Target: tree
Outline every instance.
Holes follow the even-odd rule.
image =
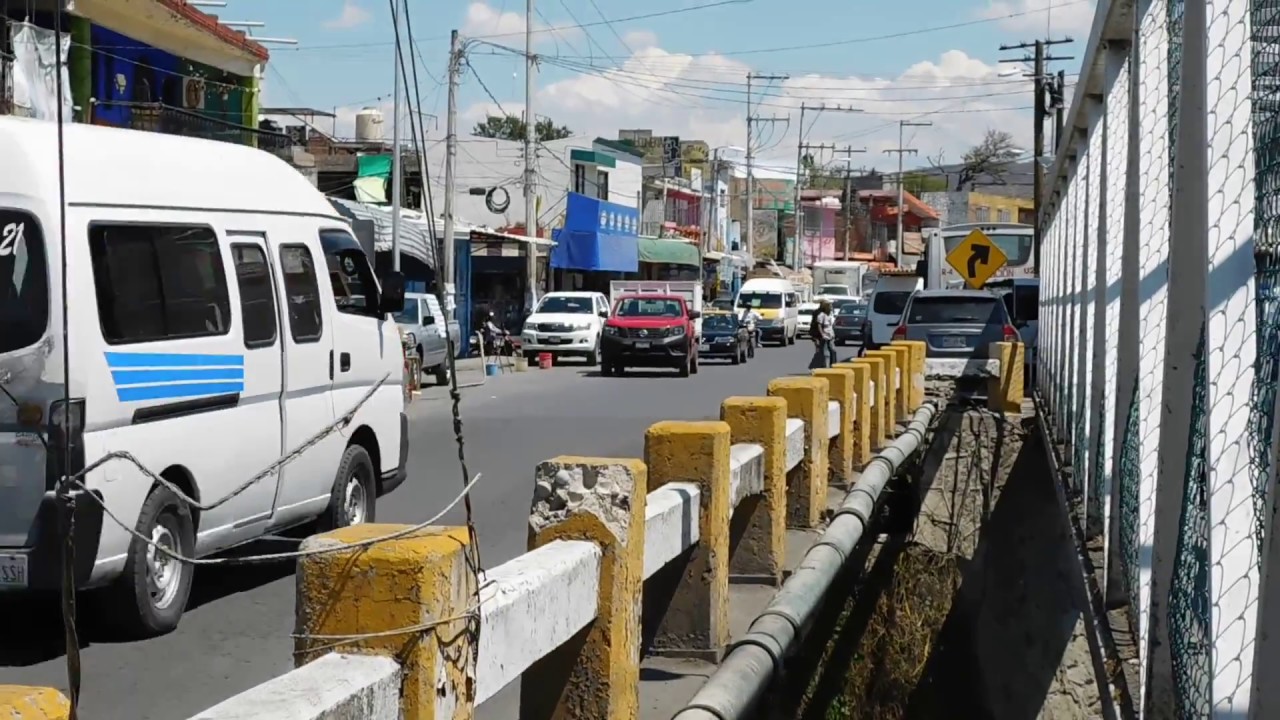
[[[1011,134],[1002,130],[988,129],[981,141],[966,152],[958,169],[947,170],[943,166],[943,153],[936,158],[929,158],[930,163],[946,177],[949,185],[951,177],[955,177],[954,191],[972,191],[979,180],[986,184],[1004,184],[1009,165],[1015,161],[1021,154]]]
[[[518,141],[523,141],[526,136],[526,124],[519,116],[508,114],[504,115],[488,115],[484,122],[477,124],[473,130],[473,135],[482,137]],[[567,138],[573,134],[570,128],[566,126],[556,126],[549,118],[544,118],[537,121],[535,125],[535,138],[538,143]]]

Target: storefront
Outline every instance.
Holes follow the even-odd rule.
[[[538,268],[538,286],[544,286],[548,252],[553,243],[545,239],[490,230],[472,229],[468,238],[456,240],[457,309],[456,317],[460,325],[464,355],[469,353],[475,329],[481,327],[487,315],[493,312],[497,325],[518,334],[529,310],[526,306],[527,290],[527,265],[529,253],[536,252]]]
[[[550,265],[553,275],[553,287],[560,290],[608,292],[610,282],[639,272],[639,251],[638,244],[639,212],[634,208],[604,201],[582,194],[570,192],[566,201],[565,226],[554,233],[555,245],[550,256]]]

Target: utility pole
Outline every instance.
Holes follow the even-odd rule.
[[[1033,233],[1034,262],[1038,273],[1041,266],[1041,234],[1040,211],[1043,182],[1044,128],[1047,112],[1044,96],[1053,80],[1047,73],[1046,64],[1051,61],[1075,59],[1069,56],[1049,56],[1046,51],[1049,46],[1073,42],[1072,38],[1067,37],[1060,39],[1049,39],[999,46],[1001,51],[1033,49],[1033,56],[1000,60],[1004,63],[1032,63],[1033,69],[1031,76],[1034,82],[1034,100],[1033,195],[1033,212],[1036,217]],[[1061,120],[1056,125],[1055,144],[1061,142]],[[1058,110],[1059,119],[1062,113]]]
[[[754,202],[755,198],[753,169],[754,163],[753,138],[753,126],[757,123],[766,123],[770,124],[787,121],[776,117],[766,118],[757,118],[753,115],[751,103],[752,99],[752,80],[760,80],[769,81],[789,79],[789,75],[775,75],[755,73],[748,73],[747,78],[746,96],[747,114],[746,118],[747,130],[747,141],[745,150],[746,174],[746,247],[754,253]]]
[[[798,156],[797,173],[795,185],[794,204],[796,209],[795,222],[796,242],[793,247],[791,261],[795,269],[799,270],[804,264],[806,260],[801,244],[804,237],[804,222],[802,194],[802,177],[801,173],[803,161],[806,156],[810,157],[815,171],[821,162],[823,154],[827,151],[835,152],[836,148],[834,144],[822,144],[800,143],[798,147]],[[815,259],[821,260],[821,251],[819,250]],[[812,174],[808,177],[812,186]],[[802,114],[804,109],[802,104]],[[816,151],[817,155],[812,154]]]
[[[400,2],[396,0],[397,11],[394,15],[395,29],[395,56],[393,62],[393,98],[392,179],[392,196],[391,200],[392,216],[392,266],[394,271],[401,271],[400,242],[400,228],[403,187],[403,172],[401,154],[401,115],[402,111],[401,52],[399,21]]]
[[[852,226],[851,215],[853,206],[857,201],[853,198],[852,185],[852,175],[853,169],[851,164],[853,153],[867,153],[865,148],[855,149],[848,145],[843,149],[834,150],[835,154],[844,155],[846,162],[845,172],[844,209],[845,223],[843,249],[843,259],[848,262],[850,253],[850,238]]]
[[[813,110],[820,114],[826,111],[854,113],[862,113],[860,109],[838,105],[829,106],[825,104],[815,106],[802,103],[800,109],[794,199],[796,236],[792,260],[794,270],[799,270],[802,256],[800,248],[803,236],[803,214],[801,181],[803,153],[807,146],[804,141],[805,132],[804,119],[807,110]]]
[[[446,134],[445,183],[443,206],[443,257],[437,280],[449,306],[443,310],[451,317],[456,301],[452,292],[456,284],[455,270],[456,262],[454,203],[456,187],[457,125],[457,94],[463,57],[458,30],[452,30],[448,69],[448,78]],[[428,222],[435,222],[429,216]]]
[[[903,227],[904,207],[904,173],[903,164],[905,155],[910,154],[914,155],[919,153],[917,149],[904,147],[904,132],[906,127],[924,127],[931,126],[932,122],[901,120],[899,124],[899,142],[897,148],[885,150],[886,153],[897,154],[898,158],[897,187],[897,220],[896,225],[897,233],[895,253],[895,261],[899,268],[904,267],[903,259],[904,255],[904,232]]]
[[[524,176],[525,234],[532,238],[538,238],[536,198],[536,175],[534,146],[536,127],[536,117],[534,111],[534,87],[537,59],[533,52],[533,34],[534,0],[526,0],[526,22],[525,45],[526,73],[525,98]],[[527,295],[529,301],[525,311],[532,311],[538,298],[537,287],[538,244],[530,240],[526,249]]]

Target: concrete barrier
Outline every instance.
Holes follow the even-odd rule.
[[[687,422],[665,421],[651,425],[645,436],[645,461],[648,467],[650,490],[674,482],[692,482],[699,486],[699,542],[689,553],[671,563],[649,580],[644,597],[646,624],[653,630],[652,649],[656,654],[717,660],[728,641],[729,530],[731,509],[730,425],[720,421]]]
[[[536,472],[534,498],[529,519],[529,547],[532,551],[560,541],[590,542],[600,549],[600,567],[595,577],[597,598],[595,618],[569,641],[551,647],[521,675],[521,719],[526,720],[548,720],[568,717],[633,718],[638,715],[639,660],[641,652],[640,629],[648,474],[644,462],[629,460],[563,456],[540,463]],[[542,615],[526,615],[520,621],[537,623]],[[580,588],[586,596],[591,594],[592,587]]]
[[[191,720],[255,720],[282,718],[293,720],[330,720],[336,718],[360,718],[364,720],[398,720],[401,716],[400,696],[402,677],[401,665],[393,658],[373,655],[357,655],[330,653],[292,672],[269,681],[197,715]],[[54,716],[17,714],[16,718],[41,718]],[[6,718],[4,704],[0,699],[0,718]]]
[[[788,505],[788,527],[813,528],[820,524],[825,512],[828,469],[828,420],[830,387],[826,378],[810,377],[788,377],[775,379],[768,384],[768,395],[786,400],[789,415],[804,422],[804,459],[789,472],[787,483]]]
[[[392,540],[371,541],[410,529],[405,525],[368,524],[338,529],[303,541],[302,551],[326,551],[301,557],[298,564],[295,660],[299,667],[339,649],[397,659],[403,671],[400,693],[401,708],[405,719],[464,720],[471,718],[474,701],[474,671],[469,626],[475,593],[474,577],[464,557],[470,542],[466,527],[426,528]]]
[[[867,350],[865,356],[870,359],[881,358],[884,364],[884,388],[879,394],[878,399],[884,402],[882,418],[883,422],[883,434],[887,440],[896,436],[897,416],[897,401],[900,376],[897,364],[897,352],[887,349]]]
[[[886,373],[886,360],[882,357],[868,355],[854,361],[855,364],[863,364],[869,368],[872,397],[874,401],[870,411],[870,421],[869,434],[872,451],[878,451],[887,445],[886,437],[889,430],[888,419],[886,415],[887,397],[885,391],[887,386]]]
[[[1009,414],[1021,414],[1024,395],[1024,377],[1025,346],[1019,342],[998,342],[991,345],[990,354],[999,364],[998,374],[988,380],[988,406],[991,411]]]
[[[896,382],[896,393],[895,414],[905,422],[909,419],[912,410],[910,406],[912,390],[911,386],[910,359],[910,347],[900,342],[893,342],[885,348],[895,354]]]
[[[851,429],[851,461],[854,469],[860,472],[873,457],[871,442],[871,416],[874,391],[871,381],[871,369],[869,364],[856,362],[839,363],[834,367],[850,370],[853,374],[854,407],[850,412],[849,422]]]
[[[65,720],[70,717],[71,706],[69,700],[60,692],[54,688],[10,685],[0,685],[0,720]]]
[[[854,374],[852,370],[835,367],[835,368],[814,370],[812,375],[828,380],[830,395],[828,421],[828,433],[831,437],[828,454],[829,476],[829,484],[846,489],[852,486],[854,479],[853,426],[847,419],[853,417],[853,409],[855,405]]]
[[[909,408],[912,413],[924,404],[925,392],[925,376],[926,342],[920,341],[901,340],[892,342],[891,345],[908,347],[909,353],[908,365],[905,374],[910,384],[910,397]]]
[[[759,495],[744,497],[735,504],[730,526],[730,572],[732,578],[778,585],[781,581],[785,554],[787,445],[787,402],[779,397],[730,397],[721,404],[721,420],[729,426],[731,440],[735,443],[750,443],[761,448],[761,491]]]

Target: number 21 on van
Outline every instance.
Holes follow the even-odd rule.
[[[17,254],[24,239],[25,223],[14,222],[4,225],[0,230],[0,257],[3,257]]]

